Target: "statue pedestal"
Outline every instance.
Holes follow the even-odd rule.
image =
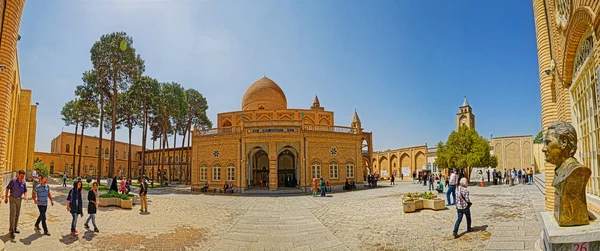
[[[590,225],[570,227],[560,227],[554,217],[553,212],[541,212],[541,216],[544,228],[541,234],[541,239],[535,244],[538,250],[550,251],[550,250],[554,251],[587,250],[589,251],[594,250],[600,250],[600,223],[595,221],[590,221]]]

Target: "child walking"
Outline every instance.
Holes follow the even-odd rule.
[[[73,189],[70,190],[67,199],[67,205],[66,210],[70,212],[72,216],[71,231],[71,236],[76,236],[77,234],[76,226],[77,222],[77,216],[83,217],[82,206],[82,195],[81,197],[82,183],[79,179],[74,182]]]
[[[95,218],[97,211],[97,206],[99,205],[99,201],[97,199],[98,190],[98,186],[97,182],[93,182],[92,187],[92,188],[88,193],[88,217],[84,225],[85,228],[88,229],[90,228],[88,224],[90,220],[91,220],[94,227],[94,232],[99,232],[99,228],[98,230],[95,220]]]

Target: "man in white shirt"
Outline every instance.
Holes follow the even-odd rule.
[[[447,193],[446,191],[447,202],[446,206],[455,205],[456,201],[456,192],[455,194],[457,178],[456,171],[457,170],[453,169],[451,174],[449,178],[448,186]],[[450,201],[450,194],[452,194],[453,201],[451,204]]]
[[[39,182],[38,172],[36,172],[40,170],[37,168],[35,169],[34,170],[32,174],[33,186],[34,191],[35,189],[35,188],[39,183]]]

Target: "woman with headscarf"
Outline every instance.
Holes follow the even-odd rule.
[[[110,190],[114,191],[118,193],[119,191],[118,192],[117,181],[117,176],[113,176],[115,177],[112,180],[112,182],[110,186]]]
[[[326,184],[325,180],[321,177],[320,179],[320,183],[321,197],[326,197]]]
[[[313,179],[312,193],[313,197],[316,197],[318,190],[318,179],[316,178]]]
[[[70,212],[72,216],[71,231],[71,236],[76,236],[77,234],[76,226],[77,222],[77,215],[80,215],[80,217],[83,217],[82,204],[82,198],[81,194],[82,188],[82,183],[79,179],[74,182],[73,187],[70,191],[67,198],[67,205],[66,210]]]
[[[458,233],[457,233],[464,214],[467,219],[467,232],[472,232],[474,228],[471,228],[471,218],[470,209],[471,203],[469,195],[469,192],[467,188],[467,179],[463,177],[460,180],[460,184],[457,190],[457,202],[456,200],[457,215],[458,217],[454,227],[453,234],[454,237],[457,238],[459,237]]]

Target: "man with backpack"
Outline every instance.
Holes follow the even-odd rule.
[[[148,207],[147,204],[147,199],[148,185],[146,179],[146,177],[142,177],[142,181],[140,185],[139,191],[140,201],[140,212],[147,212]]]

